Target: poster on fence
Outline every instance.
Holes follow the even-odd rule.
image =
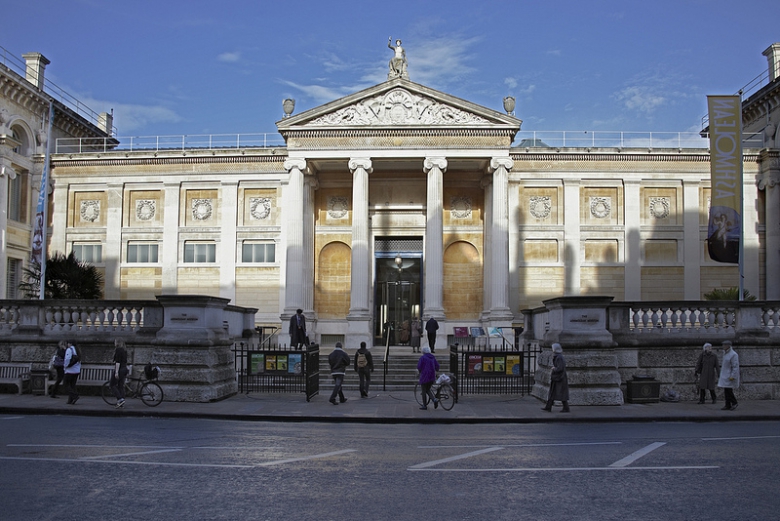
[[[280,372],[287,372],[288,364],[288,356],[286,355],[277,355],[276,370]]]
[[[506,366],[505,357],[501,356],[495,356],[494,359],[494,372],[501,375],[505,372]]]
[[[468,355],[468,375],[478,375],[482,374],[482,355]]]
[[[276,356],[267,356],[266,359],[266,371],[276,371],[277,365]]]
[[[265,371],[265,353],[249,353],[249,374],[259,374]]]
[[[468,337],[469,335],[469,331],[468,327],[457,326],[455,327],[454,328],[454,336],[457,338],[461,338]]]
[[[520,355],[507,355],[506,360],[506,370],[505,372],[507,375],[522,376],[522,366],[520,362]]]
[[[295,354],[288,354],[288,373],[293,374],[298,374],[298,375],[302,373],[302,355],[299,353]]]

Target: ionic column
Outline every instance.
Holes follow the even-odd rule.
[[[759,156],[760,170],[760,177],[758,183],[758,188],[765,191],[765,263],[766,269],[765,300],[780,300],[780,279],[777,275],[780,271],[780,150],[770,150],[764,149]]]
[[[489,321],[492,302],[492,283],[491,285],[492,261],[493,207],[493,189],[492,176],[488,176],[483,177],[480,184],[484,191],[484,208],[483,251],[483,310],[481,314],[481,320],[485,321]]]
[[[303,279],[305,274],[304,247],[304,176],[307,167],[305,159],[299,158],[293,158],[284,161],[284,167],[289,173],[288,183],[284,199],[284,218],[286,246],[285,287],[285,302],[283,310],[282,322],[285,327],[290,317],[295,314],[297,308],[304,308],[304,290]]]
[[[492,212],[491,253],[491,296],[490,319],[492,324],[498,321],[510,321],[510,326],[513,316],[508,304],[509,266],[508,240],[509,234],[508,228],[509,220],[508,197],[508,172],[513,166],[513,161],[507,157],[496,157],[491,159],[489,168],[492,173],[493,180],[492,187]]]
[[[439,321],[445,318],[443,306],[443,175],[447,168],[447,159],[442,157],[431,157],[424,160],[424,171],[427,175],[426,226],[424,272],[424,321],[433,316]],[[444,333],[440,323],[440,332]]]
[[[372,171],[372,163],[370,158],[351,158],[348,165],[353,177],[352,208],[352,238],[350,308],[347,318],[347,335],[345,348],[358,348],[361,341],[371,344],[369,299],[370,281],[370,238],[368,204],[368,189],[369,175]]]

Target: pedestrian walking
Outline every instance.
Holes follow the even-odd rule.
[[[419,408],[422,410],[427,410],[427,404],[433,400],[434,408],[438,408],[439,403],[432,391],[431,388],[436,379],[436,373],[440,367],[438,362],[431,352],[430,347],[426,346],[422,348],[423,354],[418,361],[417,368],[419,375],[419,382],[421,390],[423,405]]]
[[[125,400],[125,382],[128,372],[127,362],[128,358],[125,341],[121,339],[114,339],[115,349],[113,358],[114,366],[114,371],[111,376],[110,387],[114,393],[117,399],[115,407],[120,408],[124,406]]]
[[[735,410],[738,405],[734,392],[739,387],[740,379],[739,358],[737,354],[733,349],[731,341],[725,341],[722,343],[723,353],[723,358],[718,383],[718,387],[724,388],[725,401],[725,405],[721,410]]]
[[[341,342],[337,342],[334,349],[330,354],[328,359],[331,370],[331,374],[334,382],[334,387],[329,400],[333,405],[337,405],[336,397],[339,397],[341,404],[348,400],[343,394],[342,387],[345,376],[346,369],[350,364],[350,358],[348,354],[343,351]]]
[[[359,386],[361,398],[367,398],[368,394],[371,377],[371,373],[374,369],[372,354],[368,350],[365,342],[361,342],[358,350],[355,355],[354,366],[355,371],[357,372],[360,380]]]
[[[435,318],[431,317],[427,322],[425,327],[427,334],[428,342],[430,349],[431,353],[435,353],[435,349],[436,337],[439,325]]]
[[[571,412],[568,404],[569,396],[569,391],[565,360],[562,353],[562,347],[558,342],[552,345],[553,358],[552,356],[552,368],[550,377],[551,381],[546,405],[542,409],[548,412],[551,412],[554,400],[561,401],[563,406],[562,412]]]
[[[711,396],[712,404],[716,404],[716,388],[718,379],[719,365],[717,357],[712,351],[712,344],[705,343],[697,361],[695,369],[695,374],[697,378],[697,387],[699,391],[699,399],[698,404],[705,404],[706,390],[709,390]]]
[[[421,331],[422,327],[421,323],[417,317],[413,317],[411,324],[411,329],[410,344],[413,350],[413,353],[420,352],[420,347]]]
[[[68,343],[64,360],[64,384],[69,396],[67,404],[75,405],[79,398],[76,386],[80,374],[81,364],[80,355],[74,345]]]
[[[61,340],[58,344],[58,346],[55,351],[50,362],[50,368],[56,371],[56,379],[49,392],[49,396],[52,398],[57,398],[57,394],[60,384],[63,382],[65,373],[64,368],[64,360],[68,344],[66,340]]]

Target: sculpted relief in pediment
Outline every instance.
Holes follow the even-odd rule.
[[[363,100],[357,103],[328,114],[318,117],[308,123],[312,125],[330,126],[353,125],[442,125],[489,124],[489,121],[477,115],[437,101],[414,94],[402,88],[396,88],[380,96]]]

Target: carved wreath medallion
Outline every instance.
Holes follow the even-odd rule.
[[[458,219],[465,219],[471,217],[472,211],[472,201],[470,197],[459,196],[451,198],[451,217]]]
[[[668,217],[670,213],[670,198],[666,197],[651,197],[649,203],[649,211],[651,216],[657,219],[663,219]]]
[[[212,199],[193,199],[191,205],[192,203],[192,215],[193,219],[198,220],[205,220],[209,219],[212,215],[213,210],[212,203]]]
[[[250,199],[250,214],[254,220],[261,220],[266,219],[270,215],[271,207],[271,198],[258,198],[254,197]]]
[[[156,211],[156,201],[154,200],[142,199],[144,200],[137,200],[135,214],[136,212],[136,218],[141,221],[148,221],[154,218]]]
[[[348,202],[346,198],[341,196],[335,196],[329,198],[327,207],[328,213],[328,217],[335,219],[340,219],[347,215],[348,207]]]
[[[80,215],[82,220],[90,222],[95,222],[98,218],[100,214],[100,200],[83,200],[80,204]]]
[[[600,219],[605,218],[609,216],[611,212],[611,197],[590,197],[590,208],[591,214],[595,217]]]
[[[532,215],[533,216],[538,219],[546,219],[551,213],[551,196],[532,196],[530,199],[529,210]]]

